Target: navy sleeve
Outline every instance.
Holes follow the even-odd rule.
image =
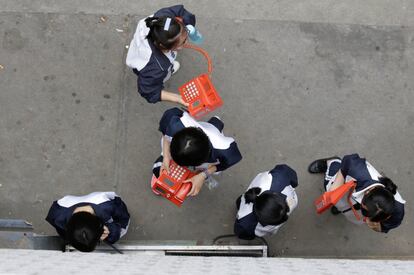
[[[112,214],[113,221],[120,224],[122,228],[127,228],[130,219],[130,215],[127,208],[126,204],[124,203],[120,197],[115,197],[114,202],[114,210]]]
[[[105,240],[110,243],[112,244],[116,242],[120,239],[121,226],[119,224],[115,223],[107,223],[105,224],[108,228],[109,232],[110,232],[108,236]]]
[[[273,180],[277,180],[279,179],[283,180],[284,187],[285,186],[290,185],[294,188],[298,187],[298,182],[297,173],[291,168],[287,165],[285,164],[281,164],[283,165],[277,165],[271,170],[269,172],[272,176],[272,186],[273,184]]]
[[[164,79],[168,72],[161,69],[156,61],[152,55],[150,60],[146,66],[142,70],[138,72],[137,87],[138,85],[138,93],[143,97],[150,103],[156,103],[161,101],[161,93],[164,88]]]
[[[159,126],[159,131],[161,131],[163,135],[167,135],[171,137],[179,130],[184,127],[180,122],[180,118],[182,117],[183,113],[183,111],[177,108],[172,108],[166,111],[165,111],[160,121]],[[180,125],[175,125],[178,124]],[[183,127],[178,127],[181,126]]]
[[[154,14],[156,16],[164,16],[177,17],[181,17],[183,20],[184,25],[188,25],[189,24],[195,26],[196,22],[196,20],[195,15],[186,10],[183,5],[177,5],[173,6],[161,9]]]
[[[237,237],[241,239],[250,240],[254,239],[255,237],[255,230],[257,223],[253,215],[254,214],[250,214],[239,220],[237,218],[234,225],[234,232]]]
[[[236,142],[233,142],[228,149],[224,150],[218,150],[218,158],[220,162],[217,166],[217,171],[222,171],[227,169],[242,160],[242,156],[237,146]]]
[[[395,204],[393,213],[390,218],[382,222],[381,223],[381,231],[384,233],[388,233],[388,231],[397,227],[401,224],[404,217],[405,212],[404,208],[404,204],[401,203],[395,200]]]
[[[50,223],[56,230],[59,235],[64,239],[66,239],[66,226],[68,219],[71,215],[68,217],[69,212],[67,208],[62,207],[56,202],[58,201],[54,201],[50,209],[46,218],[46,221]]]
[[[112,210],[111,216],[113,221],[105,224],[108,228],[110,232],[106,240],[107,241],[111,243],[114,243],[120,239],[121,231],[122,228],[127,228],[129,221],[130,216],[128,212],[127,208],[124,202],[119,197],[115,197],[115,199],[111,201],[112,205]]]
[[[120,225],[115,223],[106,223],[104,224],[108,227],[109,233],[108,237],[104,240],[112,244],[119,240],[120,239],[120,235],[121,229]]]
[[[341,164],[341,171],[344,177],[346,177],[352,170],[353,166],[361,160],[361,159],[358,154],[354,154],[350,155],[347,155],[343,157]]]
[[[356,181],[357,186],[356,187],[357,191],[367,187],[378,182],[372,179],[367,167],[365,158],[361,158],[358,154],[353,154],[351,155],[347,155],[343,157],[341,165],[341,171],[344,177],[349,176],[353,177]]]

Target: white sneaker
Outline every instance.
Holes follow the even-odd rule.
[[[172,75],[174,75],[180,68],[180,64],[179,62],[174,60],[173,62]]]

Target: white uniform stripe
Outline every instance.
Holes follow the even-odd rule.
[[[66,196],[56,202],[60,205],[60,206],[69,208],[70,207],[79,203],[88,203],[99,204],[112,200],[117,196],[115,192],[94,192],[84,196],[74,196],[70,195]]]

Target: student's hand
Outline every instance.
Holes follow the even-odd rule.
[[[367,218],[366,219],[366,223],[368,227],[375,231],[380,232],[381,232],[381,223],[379,222],[373,222],[369,220],[371,219]]]
[[[189,196],[196,196],[200,191],[203,185],[205,178],[205,177],[204,173],[199,173],[191,178],[184,181],[185,182],[191,182],[192,184],[192,185],[190,192],[186,195]]]
[[[163,158],[163,160],[160,173],[161,174],[163,170],[166,170],[167,173],[169,173],[169,169],[170,161],[171,160],[170,156],[166,155],[164,155]]]
[[[173,98],[173,101],[182,105],[187,108],[189,105],[189,103],[185,102],[181,96],[180,94],[174,94],[176,93],[172,94]]]
[[[102,241],[106,239],[109,235],[110,232],[107,226],[105,224],[103,228],[104,230],[100,238],[101,241],[102,239]]]
[[[165,90],[162,90],[161,93],[161,100],[163,101],[167,101],[181,104],[182,105],[185,107],[188,107],[189,105],[188,103],[184,102],[180,94],[169,92]]]
[[[189,103],[185,102],[181,97],[181,95],[178,100],[178,103],[182,105],[187,108],[189,107]]]

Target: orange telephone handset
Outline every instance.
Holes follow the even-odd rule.
[[[348,193],[347,201],[351,208],[357,220],[360,220],[361,218],[354,208],[350,198],[356,186],[356,184],[354,181],[350,181],[345,183],[341,186],[331,191],[328,191],[324,193],[314,201],[314,204],[316,208],[317,213],[320,214],[336,204],[340,199]]]
[[[176,205],[180,207],[186,198],[191,189],[192,185],[190,182],[184,183],[185,180],[192,177],[197,174],[187,168],[180,166],[171,160],[169,170],[171,171],[168,173],[164,170],[160,175],[153,186],[153,190],[172,202]]]
[[[187,103],[190,103],[188,108],[190,115],[197,119],[198,119],[212,111],[223,105],[223,101],[217,92],[209,76],[212,72],[212,66],[211,59],[206,51],[196,46],[189,44],[185,44],[184,47],[193,49],[203,54],[208,62],[208,74],[202,74],[194,78],[183,85],[179,87],[179,91],[183,100]]]

